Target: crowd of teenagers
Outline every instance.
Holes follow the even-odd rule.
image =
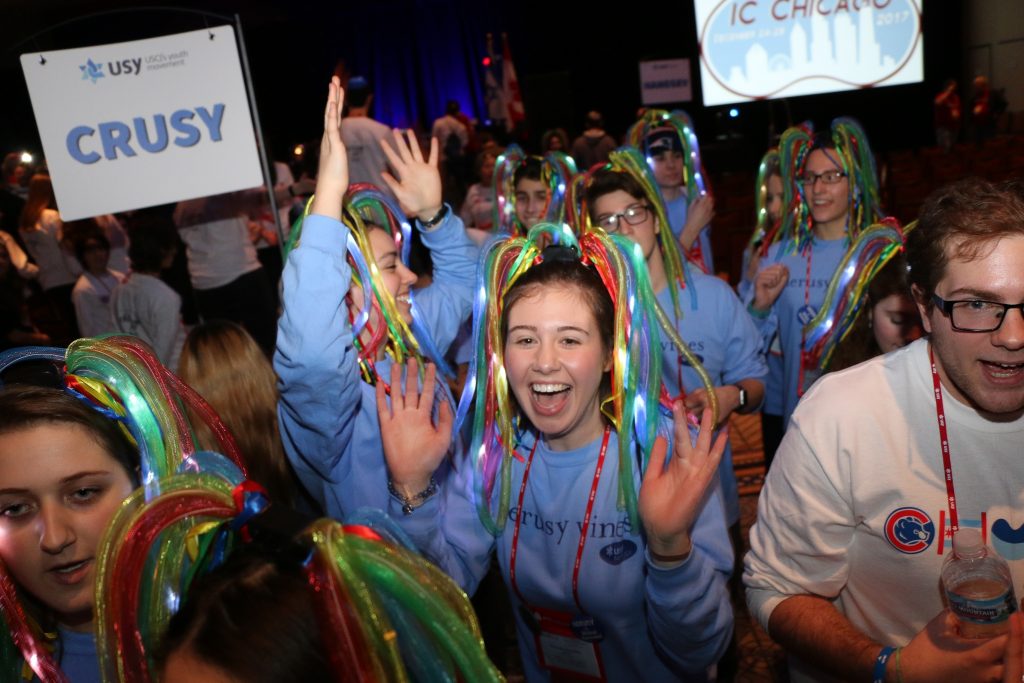
[[[819,131],[808,122],[788,129],[764,156],[757,175],[755,224],[737,292],[716,275],[709,232],[714,206],[692,120],[682,111],[644,111],[617,148],[600,126],[583,141],[584,165],[569,156],[566,136],[551,136],[543,156],[485,146],[461,211],[445,202],[446,167],[461,151],[434,136],[426,149],[412,132],[378,130],[363,120],[371,102],[357,80],[350,107],[336,77],[329,85],[316,178],[295,181],[281,169],[273,192],[283,201],[313,191],[287,241],[278,291],[256,247],[278,247],[258,190],[181,203],[170,220],[147,214],[62,223],[46,176],[34,176],[14,233],[0,231],[5,346],[0,361],[0,608],[8,629],[0,644],[0,679],[7,681],[501,681],[484,643],[488,620],[513,625],[526,681],[729,681],[737,674],[733,610],[745,587],[750,612],[788,653],[791,681],[1020,681],[1024,672],[1024,625],[1014,613],[1007,634],[968,639],[945,604],[939,578],[955,531],[974,527],[1009,564],[1015,586],[1024,575],[1021,438],[1024,434],[1024,185],[967,179],[935,191],[914,223],[901,226],[881,207],[874,154],[859,123],[841,116]],[[731,414],[762,413],[768,472],[745,560],[728,427]],[[161,278],[182,239],[201,323],[185,329],[180,298]],[[77,340],[64,347],[32,324],[23,292],[30,280]],[[510,607],[477,617],[467,594],[493,592],[496,576]],[[411,255],[413,242],[427,251],[426,268]],[[371,159],[387,168],[365,177]]]

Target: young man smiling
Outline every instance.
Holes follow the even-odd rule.
[[[1024,200],[1013,188],[975,180],[957,183],[933,194],[922,209],[919,227],[908,235],[906,250],[912,288],[928,337],[890,354],[820,379],[797,407],[761,495],[758,520],[752,531],[745,576],[751,610],[774,638],[791,652],[791,680],[830,680],[830,676],[893,681],[1000,680],[1007,637],[979,641],[960,638],[944,605],[939,578],[955,527],[980,528],[988,543],[1009,562],[1017,587],[1024,576],[1024,498],[1019,484],[1024,473],[1021,448],[1024,438]]]

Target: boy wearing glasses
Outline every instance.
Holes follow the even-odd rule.
[[[951,551],[952,530],[968,527],[980,529],[987,543],[1009,562],[1015,587],[1024,580],[1024,497],[1022,493],[1024,428],[1024,201],[1011,187],[972,179],[940,189],[924,203],[918,228],[908,235],[906,249],[910,282],[928,337],[890,354],[820,379],[795,412],[763,491],[745,570],[749,606],[773,638],[789,650],[792,681],[831,680],[832,676],[863,680],[948,681],[1001,680],[1007,636],[984,640],[963,640],[944,605],[939,578],[943,561]]]
[[[746,413],[757,411],[762,401],[767,368],[760,346],[759,334],[734,292],[723,280],[691,268],[685,290],[667,277],[663,249],[678,249],[670,231],[661,229],[650,201],[639,182],[630,173],[602,170],[594,172],[585,190],[592,222],[611,234],[621,234],[639,245],[647,263],[652,285],[660,304],[681,338],[703,365],[714,385],[719,407],[719,423],[724,426],[731,412]],[[662,379],[670,396],[682,398],[688,411],[700,415],[709,400],[697,372],[670,340],[662,338]],[[727,445],[719,467],[728,524],[735,543],[739,538],[739,497],[731,456],[731,447]],[[675,288],[680,311],[678,317],[670,288]],[[739,571],[734,576],[738,583]]]

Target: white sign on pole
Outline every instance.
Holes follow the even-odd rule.
[[[150,39],[51,52],[20,55],[60,213],[65,221],[256,187],[263,183],[255,136],[232,26],[217,27]]]
[[[692,97],[692,91],[690,65],[690,59],[673,59],[669,60],[647,61],[640,62],[641,102],[645,105],[651,105],[682,102],[689,102]]]

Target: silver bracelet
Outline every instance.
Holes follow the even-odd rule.
[[[408,515],[412,514],[413,510],[417,507],[416,503],[422,504],[437,492],[438,487],[432,475],[427,487],[423,490],[410,497],[406,497],[396,489],[390,477],[388,479],[388,490],[390,494],[402,503],[402,508],[403,514]]]

